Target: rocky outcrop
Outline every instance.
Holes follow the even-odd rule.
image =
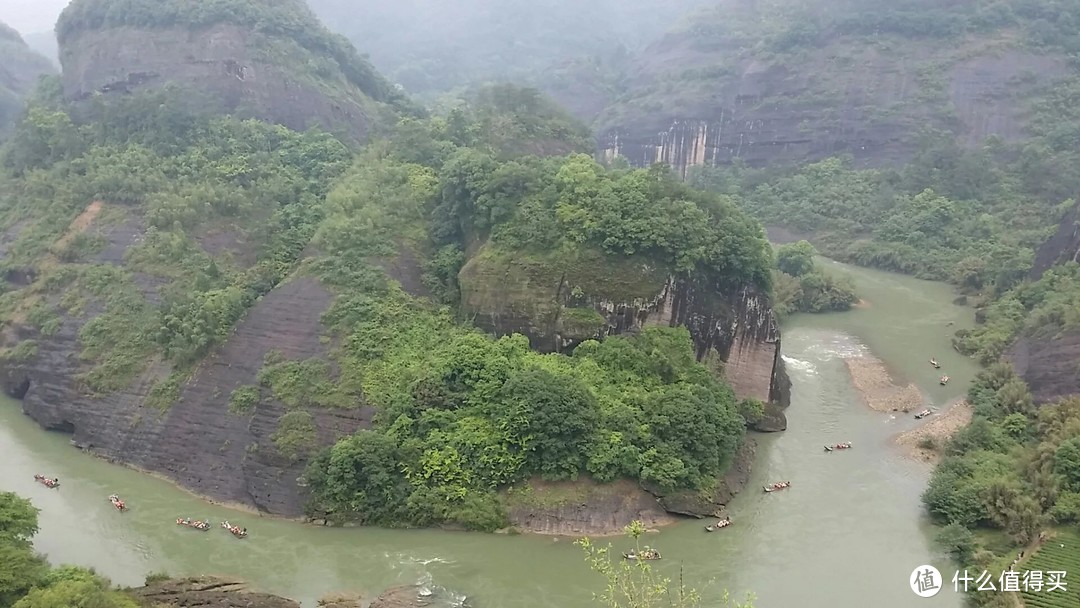
[[[608,159],[621,155],[636,167],[666,162],[684,177],[693,166],[723,166],[738,160],[752,166],[791,165],[850,153],[857,167],[895,166],[909,160],[917,149],[919,132],[928,127],[952,132],[960,144],[975,148],[991,134],[1012,142],[1024,135],[1027,92],[1069,74],[1065,59],[1009,47],[1007,40],[976,40],[958,48],[937,48],[912,42],[885,41],[878,43],[838,40],[784,59],[754,55],[737,39],[718,38],[707,45],[688,31],[667,36],[642,53],[631,90],[606,110],[597,121],[599,152]]]
[[[673,493],[663,493],[656,490],[651,490],[663,508],[668,512],[693,517],[700,517],[722,516],[724,508],[735,496],[744,489],[749,481],[756,453],[756,443],[753,438],[747,437],[736,453],[728,471],[718,482],[715,487],[707,491],[681,491]]]
[[[705,518],[722,516],[726,504],[749,483],[757,443],[749,436],[737,451],[727,473],[719,479],[714,487],[704,491],[681,491],[669,493],[626,480],[605,484],[598,484],[588,480],[569,482],[548,482],[533,480],[521,488],[510,489],[504,493],[512,526],[520,532],[561,536],[611,536],[623,534],[625,527],[634,521],[641,521],[646,528],[653,529],[676,522],[681,517]]]
[[[1006,352],[1005,357],[1029,386],[1034,400],[1038,403],[1048,403],[1067,396],[1080,394],[1080,376],[1076,372],[1080,356],[1080,331],[1066,330],[1061,332],[1019,336]],[[1037,281],[1048,270],[1055,265],[1072,261],[1080,261],[1080,201],[1065,213],[1055,234],[1039,248],[1028,280]]]
[[[153,582],[145,586],[131,590],[132,594],[142,605],[155,608],[300,608],[300,602],[268,594],[251,592],[246,584],[236,580],[204,576],[181,579],[171,579]]]
[[[154,581],[145,586],[129,590],[131,594],[141,605],[150,608],[300,608],[300,602],[270,594],[253,592],[246,583],[230,578],[200,576],[195,577]],[[356,595],[331,595],[320,600],[317,608],[361,608],[366,605],[370,608],[423,608],[435,605],[434,594],[412,584],[390,588],[368,604]]]
[[[146,404],[153,385],[170,375],[169,365],[155,360],[130,386],[102,398],[89,393],[79,377],[86,369],[80,358],[79,330],[101,310],[90,305],[83,316],[64,315],[56,333],[45,337],[29,326],[14,323],[5,330],[4,346],[23,340],[35,340],[38,354],[28,361],[0,362],[0,380],[6,393],[22,400],[22,410],[44,428],[72,434],[72,444],[104,458],[162,475],[190,490],[214,500],[246,506],[280,516],[301,516],[307,495],[297,480],[304,470],[304,460],[293,461],[276,451],[272,437],[287,407],[267,394],[249,414],[233,414],[228,411],[229,394],[240,385],[254,385],[266,353],[273,349],[292,360],[326,355],[321,339],[320,313],[329,305],[332,296],[314,280],[299,276],[278,286],[256,302],[223,345],[203,360],[191,378],[182,384],[177,401],[163,411]],[[369,407],[346,410],[310,409],[322,446],[370,424],[374,412]],[[121,264],[126,248],[138,241],[144,225],[133,217],[101,231],[108,244],[98,258],[98,263]],[[155,299],[158,280],[136,276],[146,298]]]
[[[1074,205],[1070,207],[1060,221],[1057,231],[1037,251],[1034,262],[1029,274],[1029,280],[1037,280],[1050,268],[1055,265],[1071,261],[1080,262],[1080,200]]]
[[[520,532],[560,536],[610,536],[623,534],[624,527],[635,521],[640,521],[648,528],[655,528],[677,521],[658,501],[655,496],[632,481],[624,480],[603,484],[585,480],[570,482],[548,482],[534,479],[523,487],[510,489],[504,493],[511,525]]]
[[[698,359],[719,369],[739,398],[750,398],[774,405],[762,430],[782,430],[786,425],[781,408],[786,407],[789,382],[784,372],[780,351],[781,335],[768,296],[751,287],[735,285],[704,285],[685,278],[668,277],[647,260],[632,257],[615,259],[593,253],[555,263],[483,250],[465,265],[460,274],[463,314],[478,326],[497,335],[518,333],[528,336],[533,347],[543,352],[571,351],[580,341],[633,332],[650,325],[685,326],[693,339]]]
[[[326,82],[271,59],[278,56],[259,48],[257,44],[268,44],[265,37],[233,24],[218,24],[196,30],[176,28],[165,29],[115,28],[81,31],[64,41],[60,49],[65,97],[71,100],[88,100],[96,95],[121,96],[171,85],[192,93],[197,92],[205,98],[199,100],[200,110],[216,110],[267,120],[299,131],[315,125],[362,141],[369,131],[375,110],[372,103],[339,73],[326,75]],[[283,46],[282,52],[288,53],[289,46]]]

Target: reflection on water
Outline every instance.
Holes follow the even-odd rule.
[[[842,359],[870,349],[884,360],[901,383],[915,382],[938,407],[961,394],[976,368],[947,345],[951,330],[970,323],[971,311],[952,305],[948,287],[882,273],[849,268],[867,305],[850,313],[793,317],[784,325],[783,356],[794,385],[788,432],[758,436],[759,456],[749,488],[729,505],[734,525],[708,535],[701,521],[687,521],[647,540],[664,555],[658,569],[703,591],[707,605],[725,589],[756,592],[759,608],[866,608],[906,608],[915,599],[905,579],[915,566],[930,562],[946,573],[948,563],[928,543],[930,531],[918,503],[929,468],[901,457],[890,438],[919,424],[910,417],[873,413],[859,403]],[[539,537],[482,535],[446,532],[324,528],[262,518],[208,505],[161,481],[93,459],[72,449],[64,436],[44,433],[19,413],[16,402],[0,402],[0,478],[4,487],[31,498],[41,510],[41,532],[35,544],[54,561],[94,566],[119,584],[138,585],[147,571],[164,571],[174,574],[218,574],[248,579],[259,589],[299,599],[311,607],[319,596],[333,591],[358,592],[369,598],[396,584],[418,584],[451,603],[497,608],[590,607],[604,581],[587,570],[580,550],[570,541]],[[199,532],[175,525],[175,517],[227,519],[249,529],[250,537],[240,541],[221,529]],[[954,593],[943,592],[919,605],[955,608],[962,603]],[[954,381],[942,388],[925,360],[933,354]],[[61,478],[62,488],[50,491],[31,479],[36,472]],[[132,506],[129,513],[117,513],[105,498],[115,491]],[[791,489],[765,495],[763,484],[790,479]],[[853,450],[826,453],[822,446],[852,440]]]

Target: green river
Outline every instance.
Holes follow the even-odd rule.
[[[972,323],[972,309],[951,304],[955,294],[948,286],[824,261],[827,266],[851,274],[866,305],[847,313],[795,316],[784,325],[783,350],[794,388],[787,432],[762,436],[751,487],[728,506],[736,525],[717,533],[705,534],[700,521],[687,521],[647,538],[665,557],[658,568],[676,577],[681,565],[688,585],[701,590],[707,601],[725,589],[755,592],[757,608],[899,608],[914,605],[960,607],[961,599],[949,582],[955,569],[931,544],[932,531],[919,503],[931,466],[907,459],[892,443],[893,435],[921,424],[910,416],[872,412],[861,403],[840,356],[865,346],[887,363],[899,382],[916,382],[938,408],[963,394],[977,367],[950,347],[951,332]],[[444,596],[466,597],[475,608],[583,608],[596,605],[590,597],[603,583],[587,569],[580,550],[567,539],[446,532],[327,528],[252,516],[207,504],[165,482],[88,456],[69,446],[67,436],[42,431],[20,412],[18,402],[0,402],[0,473],[4,488],[30,498],[41,511],[36,547],[54,562],[91,566],[121,585],[139,585],[150,570],[178,574],[219,574],[244,578],[260,590],[292,597],[311,607],[319,596],[333,591],[355,591],[370,597],[391,585],[422,582]],[[918,599],[907,584],[912,569],[930,562],[943,573],[948,587],[932,599]],[[249,529],[250,537],[242,542],[219,530],[202,533],[173,524],[177,516],[231,520]],[[935,355],[953,380],[943,388],[926,360]],[[31,479],[37,472],[61,478],[60,490],[48,490]],[[119,515],[105,499],[111,493],[121,494],[133,508]],[[762,484],[791,479],[793,488],[774,494],[761,493]],[[851,440],[852,451],[825,454],[822,445]]]

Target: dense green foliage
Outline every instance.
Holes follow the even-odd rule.
[[[602,482],[628,476],[664,488],[707,486],[727,467],[745,428],[731,393],[695,361],[687,330],[651,329],[636,338],[617,337],[579,345],[572,356],[535,354],[520,335],[495,340],[458,326],[448,318],[402,307],[391,316],[371,309],[352,340],[367,338],[371,343],[354,343],[351,348],[366,351],[364,393],[379,407],[381,426],[342,441],[312,462],[307,479],[317,498],[315,509],[382,525],[456,523],[483,530],[506,525],[493,491],[537,474],[549,479],[573,479],[585,473]],[[391,343],[381,337],[395,335]]]
[[[31,542],[38,529],[37,510],[27,501],[10,492],[0,492],[0,606],[19,608],[136,608],[138,604],[122,593],[112,590],[109,582],[90,570],[72,566],[50,568],[44,558],[34,553]]]
[[[530,89],[489,87],[438,119],[402,119],[389,140],[372,143],[347,171],[351,151],[323,132],[298,133],[256,122],[203,116],[175,91],[167,89],[100,104],[95,123],[75,125],[53,87],[45,87],[2,154],[0,226],[16,227],[0,270],[33,270],[31,283],[0,295],[0,310],[49,339],[69,319],[78,319],[84,387],[101,395],[119,390],[152,373],[157,379],[144,404],[160,409],[169,408],[204,357],[223,342],[258,299],[286,280],[317,280],[337,296],[323,316],[325,355],[296,360],[270,350],[257,377],[220,398],[233,415],[248,416],[267,399],[286,408],[269,437],[250,449],[269,449],[292,461],[306,460],[320,445],[314,409],[371,406],[377,411],[376,425],[320,454],[308,469],[314,511],[384,525],[456,524],[479,529],[501,528],[507,519],[495,491],[535,475],[558,480],[587,475],[603,482],[626,476],[664,489],[708,487],[728,465],[755,407],[737,405],[731,391],[696,361],[687,330],[653,329],[635,337],[584,342],[570,355],[536,355],[522,335],[493,339],[461,323],[452,309],[407,292],[394,279],[428,290],[443,304],[456,304],[458,271],[479,242],[489,251],[547,259],[596,254],[601,261],[633,256],[659,270],[719,287],[769,286],[772,257],[760,227],[724,198],[692,190],[661,169],[608,171],[585,155],[531,156],[584,149],[587,132]],[[387,272],[387,262],[407,254],[421,267],[424,286]],[[33,362],[38,341],[27,339],[0,354],[10,364]],[[582,325],[604,320],[592,308],[577,308],[565,316]],[[121,256],[110,242],[132,233],[138,235]]]
[[[331,64],[343,73],[348,81],[375,100],[390,103],[401,108],[412,108],[411,102],[379,74],[343,37],[331,33],[320,23],[303,0],[218,0],[192,3],[180,0],[75,0],[63,11],[55,29],[61,46],[68,43],[78,32],[128,26],[152,28],[176,27],[197,29],[223,23],[249,28],[260,34],[294,42],[307,51],[305,69],[326,76]]]
[[[1036,337],[1051,337],[1065,330],[1074,330],[1080,326],[1080,265],[1071,262],[1049,269],[1038,281],[1023,284],[1004,294],[985,309],[984,322],[972,329],[958,331],[954,342],[961,351],[974,356],[984,363],[996,361],[1005,351],[1017,335]]]
[[[165,91],[110,108],[104,120],[77,127],[63,111],[37,104],[18,127],[4,152],[3,203],[0,214],[4,226],[21,225],[2,263],[5,269],[37,267],[38,281],[24,288],[4,294],[0,305],[9,315],[25,310],[44,335],[55,330],[58,313],[80,316],[89,306],[104,310],[80,328],[81,357],[91,365],[83,379],[90,390],[103,393],[125,387],[157,353],[179,370],[187,369],[224,338],[255,300],[287,276],[313,234],[321,212],[320,201],[331,180],[348,166],[349,151],[332,137],[314,132],[301,134],[257,122],[202,118],[186,112],[173,92]],[[99,257],[109,226],[131,221],[133,217],[143,217],[149,228],[141,242],[127,249],[123,267],[114,266]],[[135,273],[162,281],[160,306],[145,300]],[[200,243],[222,232],[238,245],[212,258]],[[96,227],[90,234],[69,229],[74,219],[87,212]],[[175,376],[156,395],[163,399],[175,392]],[[95,212],[87,206],[90,201],[108,201]],[[239,245],[252,242],[248,255]]]
[[[1075,0],[1048,2],[1037,0],[971,0],[959,2],[942,2],[938,0],[819,0],[808,2],[787,2],[785,9],[759,13],[748,11],[742,14],[717,9],[701,14],[699,27],[718,37],[753,41],[761,50],[784,52],[824,45],[837,36],[895,36],[922,41],[938,39],[956,39],[968,34],[985,34],[1004,29],[1020,29],[1029,44],[1063,49],[1070,53],[1080,50],[1080,44],[1075,37],[1075,25],[1080,22],[1080,3]],[[719,19],[727,15],[726,23]]]
[[[980,373],[969,390],[968,398],[976,410],[973,422],[950,439],[944,448],[945,457],[934,473],[922,500],[934,518],[946,526],[939,535],[938,541],[964,565],[998,572],[1006,568],[1018,549],[992,547],[980,542],[980,536],[969,531],[988,528],[1003,530],[1017,547],[1024,547],[1049,526],[1080,524],[1080,400],[1073,398],[1055,404],[1035,407],[1026,386],[1006,364],[997,363]],[[975,593],[970,597],[980,605],[994,599],[984,594]]]
[[[936,280],[947,280],[971,292],[993,289],[1001,294],[1023,279],[1033,260],[1033,250],[1051,233],[1061,212],[1060,201],[1046,198],[1042,205],[1031,205],[1038,193],[1023,195],[1007,169],[995,170],[987,152],[967,153],[946,145],[943,149],[932,148],[899,171],[875,170],[855,171],[838,158],[811,164],[792,173],[738,169],[700,171],[692,183],[731,193],[742,201],[743,207],[767,224],[810,235],[825,255],[838,259]],[[940,160],[948,156],[955,159],[945,166]]]
[[[815,260],[816,250],[807,240],[780,246],[776,253],[777,268],[774,273],[772,282],[774,291],[773,306],[777,315],[782,317],[792,312],[810,312],[810,313],[849,310],[858,300],[853,283],[849,277],[838,277],[818,267]]]
[[[330,385],[339,393],[359,394],[378,411],[377,427],[344,440],[313,460],[306,477],[314,495],[313,512],[385,525],[452,523],[487,530],[507,523],[495,490],[537,475],[552,479],[572,479],[586,474],[603,482],[626,476],[665,488],[700,488],[710,484],[727,465],[746,426],[731,392],[696,362],[687,330],[651,329],[636,337],[584,342],[571,355],[536,355],[523,335],[493,339],[459,324],[449,312],[406,293],[368,261],[410,251],[424,259],[426,285],[447,304],[458,302],[457,275],[469,248],[486,241],[487,249],[544,262],[554,254],[571,256],[594,251],[613,257],[637,255],[670,272],[722,285],[768,284],[771,255],[760,228],[726,200],[688,189],[662,169],[607,171],[585,154],[560,157],[515,156],[502,147],[503,138],[487,126],[489,111],[464,111],[428,122],[405,121],[392,141],[373,145],[327,197],[325,218],[314,240],[322,255],[307,268],[340,295],[322,319],[339,346],[331,352],[340,374]],[[309,369],[289,386],[318,387],[328,380],[328,372]],[[534,138],[547,139],[550,127],[531,131]],[[321,391],[306,387],[295,394],[309,398]]]

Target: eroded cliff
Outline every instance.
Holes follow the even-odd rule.
[[[2,345],[8,348],[21,344],[34,344],[34,356],[4,360],[0,367],[5,392],[22,400],[23,411],[46,429],[71,433],[73,444],[104,458],[158,474],[211,499],[285,516],[301,515],[306,500],[303,488],[297,482],[307,460],[283,455],[273,441],[281,420],[292,410],[265,389],[250,411],[231,411],[227,404],[233,391],[242,386],[256,386],[266,355],[273,350],[286,360],[302,360],[326,355],[319,315],[331,302],[331,294],[313,279],[298,275],[267,293],[250,310],[225,342],[201,363],[190,378],[177,388],[176,402],[164,402],[157,409],[148,403],[157,385],[168,379],[174,366],[156,357],[135,379],[117,392],[101,396],[86,385],[85,374],[93,365],[81,355],[80,331],[103,311],[102,303],[92,301],[82,310],[66,310],[57,305],[59,324],[46,334],[18,316],[8,321]],[[135,216],[100,226],[83,214],[71,228],[104,240],[106,245],[93,262],[121,267],[130,248],[145,238],[145,224]],[[372,410],[362,407],[355,409],[307,408],[317,431],[317,441],[324,445],[371,423]],[[160,288],[167,283],[157,277],[136,273],[136,282],[147,302],[160,302]],[[60,295],[49,295],[55,305]]]
[[[637,55],[620,90],[596,121],[601,155],[621,155],[637,166],[664,161],[685,175],[688,167],[726,165],[738,160],[751,166],[790,165],[850,153],[858,167],[895,166],[909,160],[918,148],[920,135],[929,131],[948,132],[965,147],[979,147],[989,135],[1011,142],[1023,137],[1028,118],[1028,100],[1043,86],[1074,73],[1066,61],[1068,51],[1051,43],[1039,15],[1022,9],[1004,19],[985,19],[974,6],[915,0],[889,3],[878,0],[817,1],[773,4],[752,0],[725,0],[696,15]]]
[[[484,330],[499,335],[518,333],[528,336],[533,347],[544,352],[570,352],[580,341],[633,332],[650,325],[687,326],[694,342],[697,358],[719,372],[731,385],[738,398],[751,398],[768,404],[766,418],[758,426],[758,430],[777,431],[787,428],[782,409],[788,405],[790,383],[782,366],[780,332],[768,295],[748,286],[706,284],[669,274],[662,266],[644,256],[613,257],[590,249],[571,256],[536,257],[485,246],[465,264],[460,274],[463,314]]]
[[[643,68],[657,84],[644,88],[640,100],[615,103],[599,120],[602,130],[598,145],[605,158],[621,156],[637,167],[663,161],[685,176],[691,166],[725,166],[739,160],[751,166],[792,165],[849,153],[858,167],[896,166],[910,159],[918,148],[918,134],[925,128],[947,130],[968,147],[976,147],[991,135],[1013,142],[1023,136],[1026,93],[1068,73],[1062,58],[1015,49],[1002,52],[991,42],[984,48],[966,49],[967,58],[943,62],[936,49],[903,48],[904,61],[896,59],[897,44],[859,50],[852,56],[837,48],[820,49],[806,62],[746,58],[727,68],[716,80],[688,78],[687,86],[671,91],[661,103],[651,101],[667,70],[660,66],[676,64],[686,73],[707,72],[713,60],[694,53],[679,37],[670,37],[656,44]]]
[[[80,0],[67,7],[57,27],[65,97],[83,103],[101,96],[110,98],[173,85],[197,97],[201,109],[264,119],[299,131],[315,125],[357,141],[365,140],[384,103],[404,107],[409,104],[348,45],[321,27],[303,2],[255,3],[224,3],[199,14],[162,7],[120,15],[98,0]]]
[[[1028,385],[1036,403],[1048,403],[1067,396],[1080,394],[1080,376],[1076,372],[1080,356],[1080,331],[1071,328],[1063,330],[1049,330],[1034,332],[1025,332],[1018,336],[1004,356]],[[1057,231],[1038,251],[1028,279],[1036,282],[1053,266],[1064,263],[1080,261],[1080,202],[1068,209],[1062,218]]]

